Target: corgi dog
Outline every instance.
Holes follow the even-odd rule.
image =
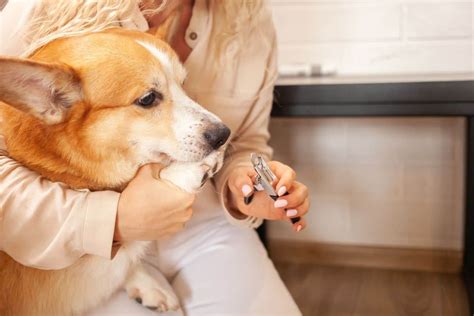
[[[94,33],[54,40],[34,52],[28,59],[0,58],[0,114],[3,119],[2,130],[11,157],[50,180],[62,182],[76,189],[121,191],[134,176],[140,166],[150,163],[164,163],[169,166],[162,170],[160,176],[187,191],[194,192],[223,165],[223,156],[230,131],[217,116],[209,112],[188,97],[181,87],[187,74],[176,54],[164,40],[149,34],[116,28]],[[125,242],[112,260],[86,255],[71,266],[62,270],[48,271],[22,266],[4,253],[0,251],[0,315],[81,315],[104,302],[120,289],[125,288],[130,296],[149,308],[164,312],[180,308],[178,299],[163,275],[151,276],[140,262],[151,242]]]

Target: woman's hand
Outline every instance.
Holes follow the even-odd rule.
[[[295,218],[300,217],[301,219],[292,225],[295,231],[300,231],[306,226],[306,222],[303,217],[308,211],[310,204],[308,190],[305,185],[295,180],[297,175],[294,170],[288,166],[276,161],[271,161],[268,164],[278,179],[274,186],[279,197],[275,202],[264,192],[254,192],[253,183],[256,173],[252,167],[240,167],[235,169],[229,176],[228,185],[230,190],[229,203],[231,208],[237,209],[245,215],[272,220],[286,220],[291,222],[289,218]],[[248,197],[254,195],[252,201],[247,205],[244,201],[244,197]],[[288,195],[283,195],[288,192]]]
[[[141,167],[134,179],[128,185],[122,193],[119,200],[115,233],[114,240],[119,241],[152,240],[157,240],[174,234],[183,229],[186,222],[191,218],[192,212],[192,205],[194,201],[195,195],[186,192],[169,182],[159,179],[158,175],[163,166],[155,164]]]

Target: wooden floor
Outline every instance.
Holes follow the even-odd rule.
[[[349,315],[366,316],[406,316],[425,316],[459,316],[468,315],[468,308],[465,290],[460,276],[456,274],[398,271],[363,268],[327,266],[322,266],[311,264],[282,263],[274,262],[283,280],[287,285],[304,316],[344,316]]]

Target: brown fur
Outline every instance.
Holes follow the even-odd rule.
[[[128,135],[129,121],[136,119],[146,119],[147,112],[132,105],[133,101],[137,98],[152,84],[153,78],[149,78],[148,82],[143,80],[143,73],[151,73],[149,65],[155,66],[154,73],[162,73],[161,66],[150,54],[136,49],[138,45],[132,41],[127,42],[119,38],[114,41],[109,40],[112,34],[87,35],[87,41],[82,38],[74,38],[56,41],[38,51],[31,59],[44,62],[61,62],[72,65],[81,79],[86,102],[75,104],[66,121],[55,125],[47,125],[36,118],[12,107],[0,103],[0,113],[5,119],[3,129],[10,156],[53,181],[61,181],[75,188],[88,188],[93,190],[112,189],[119,189],[130,180],[137,170],[130,170],[125,174],[123,168],[132,157],[127,156],[130,145],[119,135]],[[159,107],[164,111],[163,124],[156,127],[155,133],[168,137],[171,135],[169,123],[171,103],[166,102]],[[122,33],[131,38],[150,38],[140,33],[130,33],[117,30],[113,33]],[[121,63],[125,64],[122,77],[118,78],[114,75]],[[105,120],[114,122],[114,128],[104,130]],[[110,51],[114,51],[114,64],[110,63]],[[97,133],[105,134],[102,138],[98,138]],[[137,55],[135,59],[130,59],[129,55]],[[171,52],[168,46],[161,46]]]
[[[138,46],[134,39],[155,40],[151,36],[139,33],[119,30],[54,41],[31,56],[32,61],[67,64],[81,81],[82,89],[82,99],[66,112],[65,120],[57,124],[47,124],[36,117],[24,112],[13,104],[0,103],[0,113],[4,119],[3,130],[10,156],[50,180],[63,182],[74,188],[104,189],[121,190],[135,174],[140,164],[130,149],[131,122],[147,124],[158,110],[144,110],[132,104],[151,86],[158,84],[165,100],[159,107],[159,122],[151,128],[140,130],[140,134],[147,133],[168,138],[173,138],[170,125],[172,104],[166,88],[167,81],[163,74],[162,67],[153,56]],[[108,297],[89,298],[91,306],[83,306],[83,298],[73,297],[78,292],[87,295],[96,280],[85,278],[92,266],[103,271],[104,282],[113,282],[106,276],[110,266],[123,258],[119,255],[112,261],[86,256],[67,269],[55,271],[45,271],[25,267],[17,263],[4,253],[0,252],[0,315],[64,315],[80,313],[98,304]],[[170,48],[160,41],[159,46],[173,56],[173,63],[180,63]],[[128,271],[124,268],[124,278]],[[124,282],[118,278],[115,282]],[[119,284],[110,286],[117,288]],[[126,244],[124,251],[128,251]]]

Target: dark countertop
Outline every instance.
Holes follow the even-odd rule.
[[[460,80],[456,81],[399,82],[360,83],[292,84],[280,84],[275,87],[275,98],[272,112],[272,116],[405,116],[459,116],[474,115],[474,80]]]

